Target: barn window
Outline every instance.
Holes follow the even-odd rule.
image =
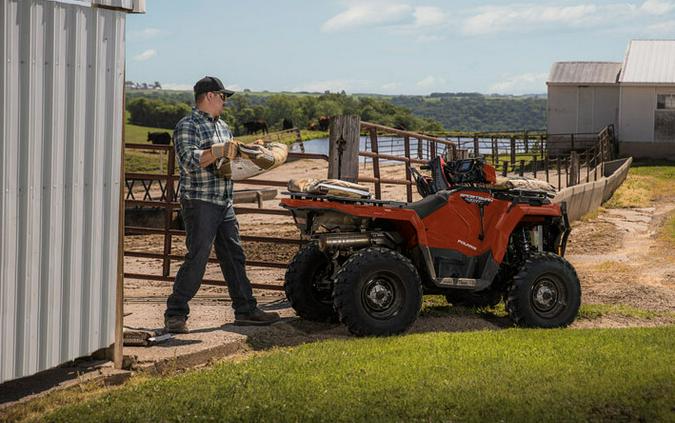
[[[671,94],[673,95],[657,95],[657,109],[671,109],[675,110],[675,94]]]

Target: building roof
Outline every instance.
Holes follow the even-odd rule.
[[[675,84],[675,40],[632,40],[627,50],[620,79],[620,83],[651,84]]]
[[[622,65],[620,62],[557,62],[552,65],[547,84],[615,84]]]

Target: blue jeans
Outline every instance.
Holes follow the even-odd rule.
[[[178,316],[187,318],[190,310],[188,303],[197,292],[202,282],[212,245],[215,245],[215,251],[224,277],[227,282],[229,292],[236,315],[251,313],[258,304],[253,296],[251,284],[246,274],[245,263],[245,254],[241,245],[238,223],[231,203],[227,206],[220,206],[206,201],[181,199],[182,216],[185,225],[187,253],[184,261],[177,273],[172,292],[167,301],[166,317]]]

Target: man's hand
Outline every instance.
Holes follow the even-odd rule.
[[[211,151],[213,155],[216,159],[223,158],[223,157],[232,160],[237,157],[238,153],[238,143],[234,141],[222,143],[213,144],[211,147]]]

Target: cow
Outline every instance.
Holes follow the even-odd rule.
[[[246,122],[242,125],[245,127],[247,134],[255,134],[260,131],[264,134],[268,134],[268,128],[267,123],[263,120],[256,120],[252,121]]]
[[[330,121],[330,117],[326,116],[322,116],[320,117],[319,118],[319,130],[323,131],[327,131],[329,128]]]
[[[284,118],[282,122],[282,130],[286,130],[291,129],[294,127],[292,119]]]
[[[148,132],[147,142],[148,141],[152,143],[152,144],[165,145],[169,145],[171,142],[171,135],[167,132]]]

